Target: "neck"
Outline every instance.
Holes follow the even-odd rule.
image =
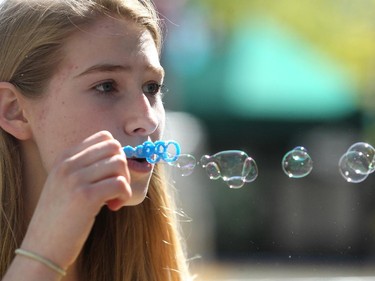
[[[21,143],[21,147],[23,163],[23,172],[22,170],[23,178],[23,189],[25,209],[25,219],[27,223],[30,222],[32,216],[36,207],[46,179],[46,172],[43,166],[36,144],[32,141],[26,141]]]

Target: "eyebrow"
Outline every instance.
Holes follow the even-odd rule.
[[[103,64],[98,64],[90,67],[85,70],[79,74],[74,77],[76,78],[90,74],[102,72],[129,72],[133,71],[131,66],[123,65]],[[165,73],[164,69],[161,67],[156,67],[152,65],[148,65],[144,67],[146,71],[153,72],[159,74],[164,77]]]

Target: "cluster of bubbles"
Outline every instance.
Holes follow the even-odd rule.
[[[258,169],[255,160],[249,156],[244,151],[238,150],[228,150],[219,152],[213,155],[203,155],[198,163],[194,156],[190,154],[180,154],[180,146],[174,141],[158,141],[154,143],[147,142],[134,148],[128,146],[123,148],[128,157],[144,157],[151,163],[155,163],[161,160],[178,169],[183,177],[191,175],[198,164],[206,170],[208,177],[213,180],[221,179],[231,188],[240,188],[246,183],[252,182],[258,177]],[[338,164],[340,173],[347,182],[354,183],[358,183],[364,181],[369,175],[375,171],[375,150],[369,143],[359,142],[352,145],[341,157]],[[282,159],[281,164],[283,172],[290,178],[303,178],[310,174],[313,168],[313,161],[307,150],[303,146],[298,146],[286,153]],[[173,148],[171,152],[170,146]]]
[[[359,142],[352,145],[342,156],[339,161],[339,170],[341,174],[347,182],[358,183],[364,181],[369,175],[375,171],[375,165],[374,160],[375,150],[369,143]]]
[[[187,176],[191,174],[195,168],[197,164],[200,164],[206,171],[209,178],[213,180],[216,180],[220,178],[231,188],[241,188],[246,183],[254,181],[258,175],[258,169],[255,160],[248,156],[245,152],[237,150],[228,150],[219,152],[211,156],[207,155],[202,156],[199,163],[197,163],[195,157],[189,154],[181,154],[175,162],[168,163],[170,165],[176,167],[180,170],[182,176]]]
[[[205,169],[210,179],[215,180],[220,178],[231,188],[241,188],[246,183],[252,182],[258,177],[258,169],[255,160],[242,151],[238,150],[228,150],[219,152],[211,156],[207,155],[202,156],[199,162],[196,161],[195,157],[189,154],[181,154],[176,161],[169,164],[179,169],[182,176],[187,176],[191,174],[198,163]],[[282,168],[285,174],[292,178],[301,178],[306,176],[313,170],[313,162],[307,151],[304,147],[299,146],[288,152],[282,159]]]
[[[221,178],[227,183],[230,188],[239,188],[243,186],[246,182],[251,182],[255,180],[258,175],[258,171],[257,166],[255,161],[244,152],[235,150],[226,151],[220,152],[212,156],[206,155],[203,156],[200,161],[203,168],[205,168],[210,179],[217,179]]]

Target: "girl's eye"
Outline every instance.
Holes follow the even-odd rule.
[[[163,87],[164,86],[155,82],[146,82],[142,87],[142,91],[146,94],[156,95]]]
[[[97,91],[103,94],[107,94],[111,93],[115,91],[115,87],[114,82],[110,81],[108,81],[97,85],[94,87]]]

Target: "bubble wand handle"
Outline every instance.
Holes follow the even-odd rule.
[[[140,158],[145,158],[148,163],[154,164],[162,160],[168,163],[173,162],[177,160],[181,152],[180,145],[175,141],[162,141],[161,140],[153,142],[147,141],[142,144],[135,147],[127,146],[123,147],[123,150],[127,158],[133,158],[131,157]],[[172,154],[170,152],[170,148],[174,149]]]

